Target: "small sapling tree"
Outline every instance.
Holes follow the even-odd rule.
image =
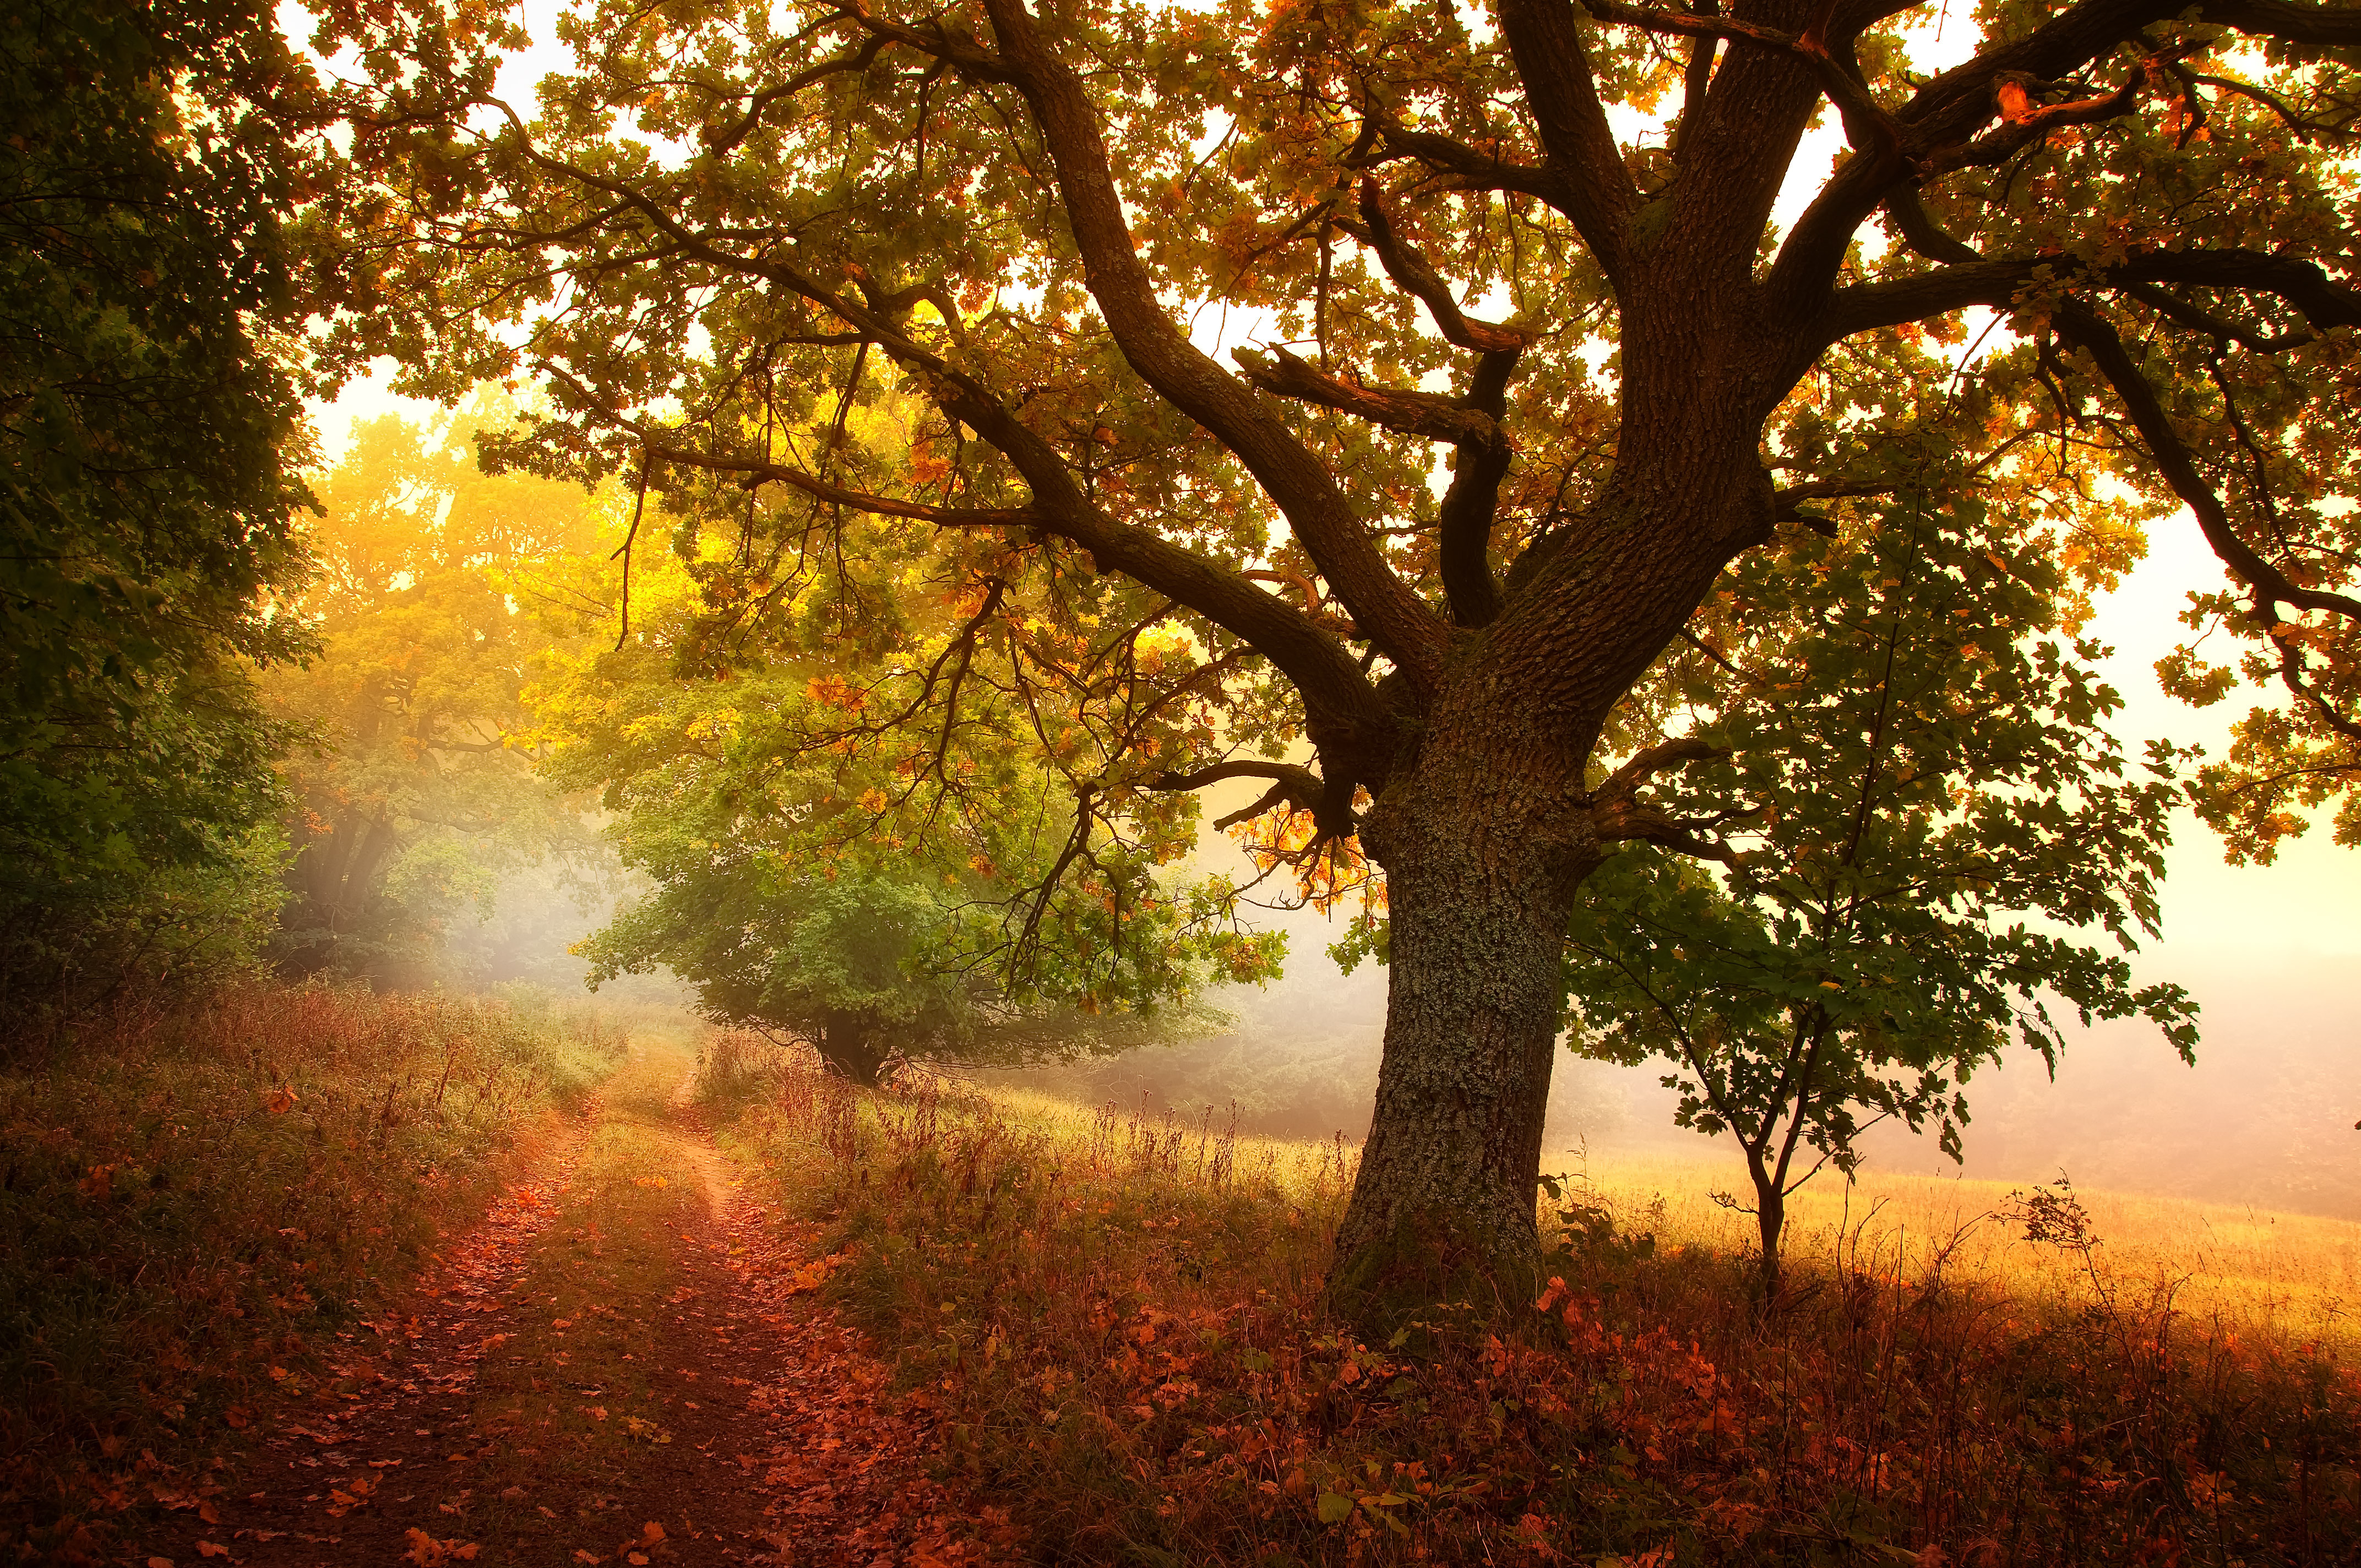
[[[2073,587],[2021,525],[1905,499],[1850,520],[1829,539],[1798,527],[1778,550],[1746,558],[1722,602],[1748,605],[1742,625],[1708,613],[1654,690],[1664,711],[1697,714],[1685,816],[1724,824],[1718,863],[1643,845],[1610,860],[1573,922],[1565,970],[1578,1051],[1616,1061],[1670,1060],[1680,1124],[1736,1138],[1748,1165],[1759,1227],[1762,1288],[1775,1297],[1786,1199],[1826,1165],[1854,1170],[1861,1129],[1883,1120],[1935,1130],[1945,1153],[1960,1157],[1967,1080],[2017,1036],[2053,1065],[2065,1042],[2053,1004],[2080,1020],[2144,1014],[2186,1058],[2195,1045],[2194,1006],[2177,985],[2135,986],[2125,953],[2155,924],[2175,759],[2164,747],[2136,769],[2103,726],[2120,701],[2086,666],[2103,651],[2072,633]]]

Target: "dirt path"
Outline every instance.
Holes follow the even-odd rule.
[[[642,1563],[826,1565],[1015,1562],[1003,1520],[971,1511],[928,1475],[934,1445],[924,1396],[890,1398],[884,1370],[809,1293],[830,1263],[741,1190],[685,1101],[686,1055],[640,1049],[531,1179],[507,1193],[480,1229],[445,1248],[406,1311],[388,1315],[317,1389],[290,1378],[280,1406],[247,1431],[258,1440],[223,1494],[148,1550],[150,1563],[214,1561],[261,1565]]]

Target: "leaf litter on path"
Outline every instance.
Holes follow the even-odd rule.
[[[476,1231],[444,1246],[405,1310],[368,1324],[316,1389],[288,1379],[278,1409],[246,1432],[258,1440],[209,1521],[187,1521],[177,1540],[148,1541],[133,1562],[295,1564],[768,1564],[794,1568],[1014,1563],[1023,1556],[1003,1514],[978,1509],[937,1480],[933,1408],[923,1393],[894,1398],[885,1369],[811,1293],[833,1265],[741,1191],[683,1100],[668,1091],[687,1067],[681,1055],[642,1047],[534,1176],[505,1194]]]

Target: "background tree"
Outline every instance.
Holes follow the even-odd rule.
[[[642,551],[631,573],[630,621],[613,646],[587,644],[533,694],[552,754],[544,774],[566,790],[599,789],[624,862],[652,886],[586,947],[597,979],[664,966],[691,984],[710,1015],[803,1036],[836,1070],[866,1084],[895,1056],[1004,1061],[1117,1047],[1197,1018],[1191,1003],[1211,979],[1246,982],[1275,972],[1284,938],[1236,930],[1225,883],[1189,878],[1179,866],[1195,844],[1189,813],[1073,811],[1093,778],[1157,735],[1157,712],[1125,712],[1119,669],[1079,723],[1066,703],[1041,704],[1038,679],[1004,680],[1092,648],[1118,662],[1191,657],[1180,638],[1139,639],[1136,592],[1039,598],[1044,580],[1005,549],[856,524],[825,560],[774,554],[750,586],[742,556],[750,545],[747,505],[734,487],[718,496],[680,490],[670,550]],[[889,406],[848,417],[840,450],[871,446],[870,461],[906,460],[906,420]],[[586,592],[585,627],[611,631],[623,602],[620,572]],[[906,722],[943,688],[956,705],[957,737],[941,739]]]
[[[511,422],[514,403],[495,391],[478,394],[432,428],[393,414],[356,425],[347,451],[321,484],[323,515],[309,535],[319,575],[292,607],[317,636],[321,655],[302,667],[274,669],[264,683],[274,713],[312,727],[321,742],[299,753],[289,772],[298,799],[277,961],[292,973],[335,970],[412,984],[427,977],[454,923],[489,911],[501,872],[548,854],[586,851],[595,840],[573,809],[533,775],[526,687],[577,622],[577,557],[595,551],[610,520],[582,487],[522,476],[487,477],[476,460],[480,432]]]
[[[2106,728],[2121,700],[2083,664],[2104,652],[2073,632],[2075,587],[2026,525],[2004,513],[1938,513],[1906,492],[1888,503],[1847,504],[1834,538],[1793,524],[1774,548],[1743,558],[1716,598],[1743,614],[1706,613],[1650,684],[1661,711],[1696,716],[1684,740],[1713,753],[1685,774],[1684,815],[1725,820],[1727,857],[1714,867],[1650,845],[1624,850],[1596,872],[1571,929],[1566,969],[1578,1051],[1629,1064],[1669,1060],[1678,1124],[1737,1139],[1752,1183],[1764,1297],[1776,1297],[1785,1199],[1827,1164],[1852,1172],[1861,1129],[1886,1118],[1936,1130],[1943,1151],[1960,1157],[1968,1080],[2017,1036],[2054,1065],[2066,1042],[2051,1002],[2082,1022],[2144,1013],[2188,1058],[2195,1046],[2194,1007],[2177,985],[2136,986],[2125,955],[2154,925],[2174,791],[2170,747],[2158,748],[2140,779]],[[2110,952],[2079,938],[2093,928],[2113,938]]]
[[[333,15],[323,45],[355,44],[372,83],[349,98],[368,227],[346,349],[399,354],[421,391],[530,373],[551,385],[554,411],[516,455],[554,468],[748,486],[748,598],[777,548],[827,556],[857,516],[961,534],[1060,595],[1140,594],[1139,635],[1184,650],[1104,688],[1105,643],[1072,645],[999,679],[1073,711],[1155,709],[1179,727],[1077,783],[1078,815],[1162,812],[1158,795],[1250,773],[1310,822],[1319,867],[1375,857],[1390,909],[1391,1011],[1376,1117],[1339,1245],[1337,1299],[1367,1309],[1526,1269],[1565,935],[1584,880],[1622,843],[1693,836],[1642,793],[1667,758],[1641,752],[1596,783],[1611,716],[1731,564],[1920,411],[1912,383],[1967,382],[1944,433],[1994,484],[2031,463],[2067,504],[2101,471],[2193,513],[2229,574],[2240,635],[2301,650],[2281,666],[2294,700],[2337,724],[2356,637],[2353,216],[2331,142],[2353,130],[2361,12],[2283,0],[2093,0],[1981,6],[1977,53],[1935,72],[1912,65],[1932,5],[1749,0],[1732,12],[1501,0],[1485,13],[1352,1],[1191,11],[1146,5],[585,5],[557,23],[574,59],[525,104],[494,93],[500,33],[476,7],[412,3]],[[931,405],[906,469],[850,461],[827,433],[888,384]],[[1906,351],[1972,307],[1997,313],[2022,350],[1989,360]],[[904,722],[957,740],[966,684],[939,681]],[[1830,108],[1847,144],[1824,179],[1797,160],[1806,131]],[[1791,179],[1808,200],[1774,225]]]
[[[307,197],[313,163],[301,137],[308,80],[264,6],[203,0],[84,5],[27,0],[0,22],[0,938],[9,1012],[250,950],[267,919],[279,796],[269,762],[282,738],[256,707],[246,669],[299,648],[297,630],[269,604],[299,579],[303,557],[294,533],[305,433],[283,335],[298,318],[285,219]]]

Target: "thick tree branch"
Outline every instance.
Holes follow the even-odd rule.
[[[1682,737],[1642,749],[1611,773],[1590,795],[1594,806],[1631,801],[1639,788],[1666,769],[1722,755],[1723,750],[1696,737]]]
[[[1466,316],[1449,287],[1423,255],[1396,230],[1377,181],[1365,178],[1359,184],[1358,203],[1362,222],[1359,225],[1340,224],[1353,237],[1375,250],[1391,280],[1424,303],[1441,335],[1455,345],[1487,353],[1514,353],[1529,344],[1531,334]]]
[[[2114,390],[2169,487],[2191,509],[2215,555],[2251,588],[2267,620],[2276,620],[2269,608],[2277,604],[2334,614],[2361,624],[2361,598],[2298,586],[2240,537],[2220,496],[2199,470],[2192,454],[2174,428],[2163,403],[2114,329],[2086,305],[2070,300],[2059,302],[2050,318],[2060,336],[2087,353]]]
[[[1461,627],[1478,628],[1490,624],[1502,609],[1501,588],[1490,566],[1489,551],[1499,507],[1499,491],[1514,455],[1506,440],[1461,442],[1455,455],[1454,477],[1440,505],[1437,521],[1438,568],[1454,620]],[[1506,389],[1521,357],[1515,351],[1487,354],[1478,364],[1466,401],[1488,418],[1498,422],[1506,418]]]
[[[2160,282],[2268,293],[2288,302],[2316,329],[2361,324],[2361,290],[2332,278],[2315,262],[2246,249],[2160,250],[2143,253],[2103,268],[2086,268],[2067,256],[1986,258],[1939,230],[1926,214],[1914,191],[1892,192],[1886,204],[1906,243],[1918,253],[1953,263],[1923,274],[1837,290],[1803,345],[1795,370],[1800,375],[1823,346],[1856,333],[1920,320],[1974,305],[2005,310],[2046,269],[2053,278],[2114,286]]]
[[[1191,344],[1168,315],[1133,242],[1117,192],[1101,127],[1079,77],[1045,42],[1020,0],[985,0],[1005,57],[1055,163],[1066,214],[1082,258],[1086,279],[1122,354],[1147,383],[1233,452],[1275,503],[1358,625],[1422,693],[1432,692],[1440,677],[1444,628],[1411,587],[1392,572],[1330,471],[1290,433],[1276,410]]]
[[[1730,816],[1709,820],[1676,817],[1661,808],[1639,802],[1636,793],[1645,783],[1665,769],[1724,755],[1724,751],[1695,737],[1683,737],[1642,749],[1587,796],[1593,830],[1601,840],[1637,840],[1655,843],[1691,857],[1729,862],[1735,857],[1725,844],[1698,837],[1698,831],[1725,826]]]
[[[1439,133],[1404,127],[1374,104],[1367,112],[1378,136],[1378,153],[1348,161],[1349,167],[1362,167],[1397,159],[1408,159],[1451,176],[1462,189],[1507,192],[1533,196],[1563,211],[1571,199],[1554,170],[1512,162]]]
[[[1468,407],[1464,400],[1434,393],[1369,387],[1328,375],[1283,347],[1275,347],[1266,353],[1243,348],[1232,351],[1244,378],[1270,393],[1331,408],[1384,427],[1435,441],[1507,448],[1507,437],[1497,416]]]
[[[2300,312],[2312,327],[2361,326],[2361,289],[2333,279],[2316,262],[2262,251],[2231,248],[2152,251],[2134,256],[2098,273],[2108,281],[2168,283],[2265,292],[2279,296]]]
[[[1270,790],[1250,806],[1224,815],[1213,824],[1219,830],[1259,817],[1281,805],[1317,815],[1328,791],[1325,783],[1311,770],[1299,765],[1247,760],[1235,760],[1209,765],[1186,773],[1162,771],[1147,781],[1145,787],[1159,791],[1192,792],[1229,779],[1251,778],[1273,780]]]
[[[1710,37],[1697,37],[1691,39],[1691,53],[1685,66],[1682,107],[1668,137],[1667,152],[1675,164],[1686,163],[1690,129],[1704,114],[1715,67],[1719,40]],[[1719,0],[1693,0],[1691,9],[1708,17],[1719,14]]]
[[[1501,0],[1497,13],[1553,171],[1564,186],[1560,204],[1611,281],[1620,281],[1628,263],[1628,224],[1639,200],[1602,105],[1571,6],[1564,0]]]
[[[2349,6],[2329,7],[2294,5],[2281,0],[2204,0],[2196,9],[2201,22],[2232,27],[2249,36],[2267,37],[2312,47],[2334,48],[2361,45],[2361,11]]]

